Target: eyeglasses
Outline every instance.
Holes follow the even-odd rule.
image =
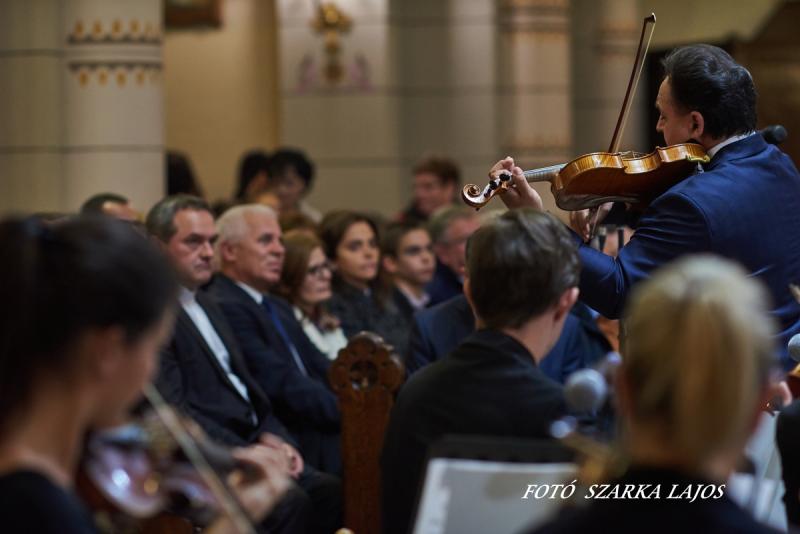
[[[330,273],[332,270],[332,264],[329,262],[326,262],[311,266],[310,265],[307,271],[307,275],[316,277],[321,275],[322,273],[326,272]]]

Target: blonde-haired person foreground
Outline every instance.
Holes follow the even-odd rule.
[[[582,508],[566,508],[558,518],[535,532],[666,532],[741,533],[770,532],[725,496],[723,486],[741,457],[745,444],[755,427],[762,406],[771,393],[769,376],[775,362],[771,338],[774,329],[763,287],[734,264],[708,255],[684,259],[662,269],[637,289],[628,307],[626,344],[616,383],[619,415],[623,426],[619,444],[625,465],[606,486],[590,486],[580,497]]]

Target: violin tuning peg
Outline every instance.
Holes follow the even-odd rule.
[[[496,190],[500,185],[500,180],[496,178],[494,179],[492,179],[489,183],[489,188],[492,190]]]
[[[511,180],[512,176],[510,173],[504,173],[500,175],[500,180],[504,182],[509,181]]]

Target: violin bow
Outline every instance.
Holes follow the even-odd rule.
[[[618,152],[625,126],[628,118],[634,95],[640,79],[646,57],[655,27],[656,17],[654,13],[652,13],[643,19],[642,31],[634,63],[626,92],[612,139],[608,150],[609,154]]]
[[[196,467],[199,475],[219,502],[221,507],[228,516],[236,529],[241,534],[255,534],[254,526],[234,495],[213,469],[188,431],[184,427],[178,415],[165,401],[158,390],[152,383],[147,383],[143,389],[144,396],[148,399],[156,414],[192,465]]]
[[[631,74],[616,126],[609,147],[608,152],[612,154],[617,153],[619,148],[630,111],[634,95],[640,79],[646,57],[655,27],[656,21],[656,15],[652,13],[643,19],[643,23],[642,30]],[[590,224],[589,241],[594,237],[597,224],[599,206],[590,209]]]

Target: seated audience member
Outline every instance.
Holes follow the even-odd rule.
[[[280,280],[284,257],[281,232],[275,211],[261,205],[242,205],[230,209],[216,222],[219,235],[217,246],[221,271],[213,280],[207,290],[222,310],[247,358],[254,377],[273,403],[276,413],[299,443],[306,462],[323,471],[338,473],[341,469],[339,446],[339,429],[340,419],[336,397],[328,385],[327,374],[330,362],[306,336],[291,307],[287,302],[270,294]]]
[[[91,197],[84,202],[80,209],[80,213],[84,215],[89,214],[98,214],[105,215],[129,222],[141,222],[141,216],[131,205],[129,200],[124,196],[113,193],[101,193]]]
[[[484,225],[471,237],[468,257],[470,277],[465,286],[465,293],[475,311],[479,330],[470,336],[449,357],[431,364],[410,378],[400,392],[387,429],[381,461],[383,526],[386,534],[407,532],[428,446],[445,434],[548,438],[550,423],[566,412],[561,386],[545,376],[537,365],[557,341],[564,323],[578,295],[579,264],[576,248],[563,224],[550,215],[534,210],[508,212]]]
[[[317,231],[317,223],[307,216],[300,212],[292,212],[279,215],[279,223],[284,234],[285,234],[291,231],[303,231],[311,235],[316,235]]]
[[[429,223],[428,227],[437,261],[433,279],[427,287],[427,291],[430,296],[429,306],[436,305],[462,293],[464,273],[466,261],[465,256],[466,243],[469,238],[480,226],[480,220],[475,210],[462,206],[454,206],[436,213]]]
[[[347,340],[340,326],[338,319],[327,310],[326,303],[332,296],[331,285],[331,266],[323,250],[321,241],[314,234],[301,230],[295,230],[284,234],[283,244],[285,249],[285,256],[280,282],[275,292],[292,304],[295,317],[301,324],[306,335],[317,348],[331,360],[336,359],[339,351],[347,345]]]
[[[167,195],[170,196],[180,194],[192,195],[200,197],[204,197],[203,192],[196,178],[189,157],[183,153],[175,151],[167,151],[166,156],[166,165]]]
[[[412,374],[430,363],[443,358],[453,351],[462,341],[475,331],[475,321],[473,313],[465,296],[461,295],[422,311],[414,315],[409,343],[409,353],[406,363],[407,373]],[[592,320],[584,320],[575,310],[581,305],[579,301],[570,311],[557,342],[539,363],[539,367],[544,374],[555,381],[562,383],[574,372],[582,368],[590,366],[605,356],[612,348],[604,334]]]
[[[688,489],[724,485],[743,454],[743,449],[758,420],[759,412],[772,394],[768,376],[777,364],[771,338],[776,327],[768,312],[767,295],[762,286],[733,263],[709,256],[688,257],[661,269],[635,289],[627,313],[627,329],[622,362],[616,381],[619,417],[623,426],[619,443],[622,462],[609,462],[607,479],[599,482],[615,485],[646,486],[648,498],[616,499],[579,499],[581,507],[565,509],[558,518],[536,531],[541,533],[606,532],[640,532],[645,524],[647,532],[665,533],[684,532],[754,533],[771,532],[723,495],[668,499]],[[657,486],[661,489],[658,499],[650,495]]]
[[[456,163],[449,158],[437,156],[429,156],[417,163],[413,170],[413,198],[409,206],[397,216],[397,220],[413,224],[418,224],[427,222],[437,210],[453,205],[459,193],[460,179],[460,172]]]
[[[277,195],[280,205],[279,210],[281,214],[293,212],[301,212],[316,223],[321,220],[322,214],[304,201],[304,197],[310,192],[314,176],[314,165],[301,150],[287,148],[281,148],[274,153],[269,162],[270,190]]]
[[[262,441],[265,432],[275,435],[268,442],[281,441],[280,447],[292,467],[290,473],[299,484],[268,518],[264,526],[276,532],[303,532],[308,522],[308,532],[332,532],[340,523],[341,489],[338,479],[318,471],[304,462],[293,438],[273,411],[272,405],[248,367],[257,358],[241,352],[233,331],[212,298],[198,289],[208,283],[212,276],[213,245],[217,238],[217,230],[209,207],[202,199],[185,195],[164,198],[149,211],[146,221],[148,232],[156,239],[176,270],[180,284],[178,317],[171,340],[162,352],[160,369],[156,383],[166,400],[197,421],[210,437],[224,444],[239,446]]]
[[[435,262],[430,235],[424,227],[402,222],[389,223],[384,229],[381,245],[382,266],[391,278],[393,285],[393,299],[398,309],[410,326],[414,313],[425,308],[429,300],[425,287],[432,279],[435,268]]]
[[[233,197],[234,203],[241,204],[255,202],[259,194],[265,192],[269,187],[269,155],[264,151],[256,149],[247,152],[242,155],[239,161],[237,183],[237,187]]]
[[[340,320],[343,331],[348,338],[362,331],[370,331],[380,336],[401,355],[406,354],[409,333],[408,327],[391,298],[391,288],[380,269],[379,234],[377,226],[371,218],[359,213],[342,210],[328,213],[320,224],[320,235],[326,256],[332,260],[334,268],[333,295],[329,303],[329,311]]]
[[[35,219],[19,220],[10,219],[0,222],[0,297],[16,311],[0,320],[0,521],[4,532],[34,532],[38,534],[98,533],[91,514],[74,494],[75,478],[87,438],[94,431],[123,424],[157,365],[157,351],[172,329],[177,286],[168,263],[150,241],[127,225],[116,221],[80,217],[47,226]],[[251,469],[231,488],[250,516],[260,519],[275,505],[289,487],[289,478],[279,452],[262,445],[233,449],[233,456]],[[224,516],[207,528],[205,532],[241,532]]]
[[[462,294],[428,308],[417,313],[413,317],[409,341],[409,349],[405,364],[407,374],[412,374],[433,362],[441,359],[448,355],[465,339],[476,330],[475,317],[466,297]]]

